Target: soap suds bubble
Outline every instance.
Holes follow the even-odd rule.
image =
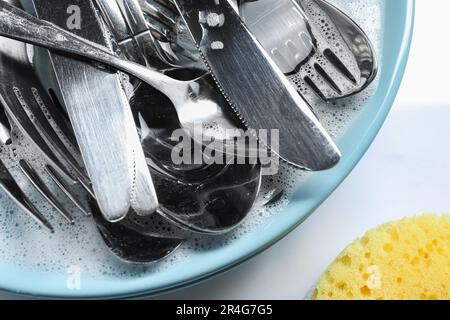
[[[280,174],[273,177],[264,177],[261,189],[261,194],[248,218],[234,231],[224,236],[213,236],[194,235],[174,253],[160,262],[145,266],[133,266],[120,261],[107,248],[96,229],[92,218],[83,216],[69,201],[62,203],[68,208],[75,219],[74,225],[70,225],[22,179],[20,183],[27,191],[32,201],[44,214],[55,228],[55,233],[51,234],[41,228],[23,212],[4,194],[0,194],[0,206],[2,210],[0,217],[0,261],[30,270],[64,274],[70,266],[77,266],[87,275],[98,278],[139,277],[166,269],[185,260],[192,252],[218,248],[238,240],[243,236],[266,222],[268,217],[280,214],[287,204],[298,183],[310,174],[281,162]],[[333,137],[337,137],[342,133],[358,112],[371,96],[377,84],[377,80],[363,92],[355,96],[326,104],[318,100],[312,106],[316,114]],[[369,34],[380,59],[381,49],[381,30],[383,22],[384,2],[379,0],[329,0],[335,5],[351,16]],[[15,175],[21,177],[21,172],[16,163],[19,155],[27,159],[42,176],[47,184],[60,198],[65,198],[42,171],[43,164],[41,159],[32,152],[27,140],[15,129],[14,136],[15,146],[3,149],[1,156]],[[266,195],[274,189],[284,190],[281,199],[265,207]],[[131,96],[130,87],[127,93]]]

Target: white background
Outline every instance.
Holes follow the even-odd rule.
[[[371,228],[390,220],[425,212],[450,213],[450,64],[448,60],[450,53],[449,35],[450,25],[450,0],[417,0],[416,25],[410,60],[402,87],[389,118],[368,153],[341,187],[301,226],[285,239],[259,256],[231,271],[212,280],[160,298],[189,299],[302,299],[307,297],[315,283],[327,266],[345,246]],[[0,298],[18,298],[8,293],[0,293]]]

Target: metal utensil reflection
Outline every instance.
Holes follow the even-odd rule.
[[[131,207],[141,215],[151,214],[156,210],[157,200],[150,174],[147,168],[137,132],[128,104],[124,96],[118,75],[105,70],[100,70],[87,63],[71,59],[39,48],[34,55],[36,70],[46,88],[55,92],[68,114],[98,203],[107,220],[112,221],[122,220]],[[34,5],[31,10],[39,17],[49,20],[58,25],[66,27],[66,10],[69,5],[77,5],[83,13],[83,23],[87,26],[73,32],[106,46],[105,37],[91,0],[76,0],[68,2],[61,1],[58,6],[48,6],[47,0],[33,0],[27,2]]]
[[[147,86],[139,88],[136,92],[131,102],[133,110],[141,124],[141,134],[142,144],[155,181],[155,186],[160,202],[159,212],[168,219],[182,227],[195,232],[214,234],[220,234],[228,232],[237,226],[249,213],[258,195],[261,181],[261,164],[216,164],[196,163],[175,165],[171,158],[173,149],[178,142],[171,140],[172,132],[180,127],[178,122],[176,113],[170,107],[170,102],[156,90]]]

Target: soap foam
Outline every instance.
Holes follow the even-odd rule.
[[[69,267],[78,266],[84,274],[99,278],[106,277],[138,277],[169,268],[173,265],[181,262],[194,251],[221,247],[238,240],[243,236],[266,222],[268,217],[280,214],[300,181],[309,175],[308,174],[282,162],[279,175],[272,177],[264,177],[260,196],[248,218],[235,230],[229,234],[217,237],[196,235],[191,238],[174,253],[162,261],[146,266],[133,266],[120,261],[109,251],[97,231],[92,218],[83,216],[68,200],[64,204],[75,218],[75,225],[70,225],[60,216],[27,184],[20,183],[30,191],[31,199],[55,227],[55,233],[51,234],[41,228],[23,212],[4,194],[0,194],[0,206],[3,210],[0,216],[0,261],[27,269],[52,273],[66,273]],[[315,103],[313,109],[329,133],[334,137],[338,137],[345,129],[373,93],[377,85],[377,80],[363,92],[353,97],[330,103]],[[383,24],[384,2],[379,0],[329,0],[335,5],[351,16],[366,32],[372,41],[379,58],[381,53],[381,28]],[[21,173],[16,164],[18,155],[30,161],[36,169],[41,170],[43,163],[31,150],[27,140],[20,133],[14,133],[14,146],[3,149],[1,156],[14,173],[20,177]],[[283,195],[275,203],[265,206],[266,195],[275,189],[284,190]],[[47,180],[49,187],[64,200],[63,194]]]

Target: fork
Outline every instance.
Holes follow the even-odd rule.
[[[275,60],[280,68],[285,71],[287,77],[297,87],[300,94],[309,101],[313,98],[311,93],[326,101],[345,97],[359,92],[368,86],[376,73],[376,66],[374,54],[369,40],[362,30],[347,16],[323,0],[238,0],[237,4],[242,18],[245,22],[249,22],[250,27],[269,52],[279,56],[282,52],[286,57],[282,58],[275,56]],[[163,28],[162,34],[182,28],[184,24],[178,23],[174,18],[178,13],[171,0],[139,0],[145,13],[149,16],[149,27]],[[267,16],[263,17],[264,11],[273,10],[268,5],[277,8],[284,18]],[[293,37],[296,31],[291,29],[294,22],[301,38]],[[322,21],[324,17],[330,21],[324,29]],[[291,36],[290,41],[284,42],[279,39]],[[276,38],[270,37],[275,31],[279,31]],[[335,39],[328,38],[328,34],[333,34]],[[342,44],[339,48],[334,44],[338,42]],[[174,64],[182,64],[176,61],[170,62]],[[195,47],[188,51],[196,52]],[[297,49],[292,48],[292,44],[296,45]],[[273,53],[274,48],[279,49]]]
[[[165,69],[175,67],[166,57],[161,46],[157,45],[152,33],[147,29],[147,25],[141,11],[136,10],[136,0],[129,1],[113,0],[94,0],[99,8],[102,16],[119,47],[122,53],[127,59],[135,61],[143,65],[151,66],[158,69]]]
[[[314,36],[316,43],[316,47],[314,52],[297,73],[289,74],[288,78],[299,87],[304,89],[308,87],[323,100],[330,100],[348,96],[356,91],[361,81],[361,71],[358,66],[356,58],[353,53],[346,45],[341,33],[331,21],[330,23],[326,14],[316,0],[290,0],[298,3],[311,23],[311,32]],[[341,44],[337,48],[336,43]]]
[[[199,61],[199,57],[195,50],[188,50],[178,43],[178,35],[177,14],[169,8],[154,1],[152,2],[144,0],[95,0],[105,20],[125,55],[130,60],[161,70],[177,68],[185,68],[204,69],[204,67]]]
[[[322,51],[322,60],[328,60],[328,70],[326,64],[324,64],[324,69],[330,76],[332,81],[340,85],[334,93],[335,96],[332,95],[324,97],[328,99],[345,97],[359,93],[372,83],[376,76],[378,71],[377,59],[375,50],[371,41],[362,28],[345,13],[325,0],[296,0],[302,7],[315,26],[319,26],[314,31],[317,35],[319,51]],[[319,23],[324,20],[328,22],[326,25]],[[333,41],[326,41],[330,35]],[[338,83],[339,79],[343,81]]]
[[[63,117],[54,112],[58,109],[54,104],[56,97],[48,97],[52,94],[44,92],[37,81],[34,81],[34,70],[28,67],[28,63],[21,63],[28,60],[24,44],[3,38],[0,47],[0,59],[2,66],[0,74],[0,141],[7,151],[11,142],[11,136],[12,125],[22,133],[45,160],[46,164],[45,171],[39,175],[26,159],[18,159],[20,171],[12,175],[2,161],[2,169],[3,175],[2,180],[8,189],[3,188],[12,199],[42,226],[52,232],[52,226],[31,202],[15,181],[15,176],[22,173],[43,198],[47,200],[51,206],[69,222],[74,220],[58,199],[43,181],[42,176],[46,172],[64,194],[85,214],[89,213],[82,201],[70,190],[76,179],[89,193],[90,189],[89,181],[84,175],[80,165],[79,154],[68,151],[78,149],[73,145],[66,145],[73,135],[68,125],[64,122]]]
[[[311,32],[311,27],[309,21],[297,3],[291,0],[240,0],[238,3],[240,16],[260,42],[284,74],[288,74],[295,73],[304,61],[306,61],[316,49],[316,42]]]
[[[7,168],[4,162],[0,159],[0,170],[2,173],[0,184],[2,188],[7,194],[12,199],[29,215],[40,225],[50,231],[55,232],[52,226],[49,222],[32,203],[16,181],[13,174]],[[19,159],[19,167],[23,174],[26,178],[40,195],[49,202],[52,207],[69,223],[73,223],[74,219],[57,197],[49,188],[37,172],[26,159]],[[57,186],[80,211],[89,216],[90,212],[82,202],[69,188],[67,184],[62,177],[58,174],[56,170],[49,165],[45,165],[46,171]],[[0,142],[5,148],[12,144],[11,137],[11,127],[5,109],[0,108],[0,126],[2,134],[0,140]]]

